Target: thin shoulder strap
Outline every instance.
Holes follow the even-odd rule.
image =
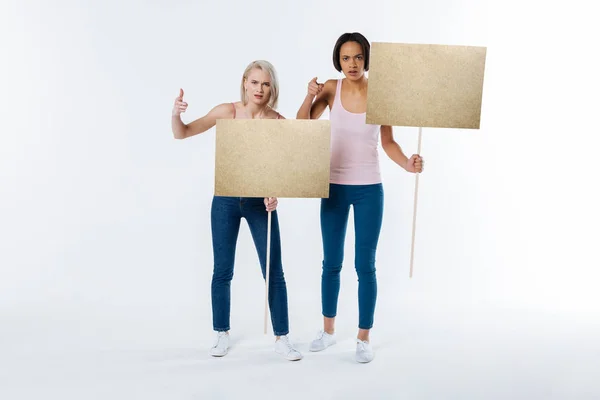
[[[233,110],[233,116],[234,120],[236,116],[236,111],[235,104],[233,103],[231,103]]]
[[[336,92],[334,100],[334,102],[336,101],[340,101],[342,84],[342,79],[338,79],[336,87]]]

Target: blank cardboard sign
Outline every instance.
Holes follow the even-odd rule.
[[[371,48],[366,122],[372,124],[400,126],[479,129],[486,53],[486,47],[422,44],[382,43],[374,42]]]
[[[215,196],[255,197],[324,198],[329,197],[330,161],[330,123],[326,120],[288,120],[265,119],[245,120],[228,119],[230,120],[217,120],[216,129],[215,182]]]

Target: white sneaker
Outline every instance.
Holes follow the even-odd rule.
[[[371,345],[369,342],[358,339],[357,338],[356,357],[356,361],[360,363],[367,363],[373,360],[374,356],[373,350]]]
[[[321,351],[332,345],[336,343],[335,334],[329,334],[321,330],[318,334],[316,339],[311,342],[310,347],[310,351],[316,352]]]
[[[228,353],[229,345],[229,334],[226,332],[217,332],[217,335],[215,343],[211,349],[209,353],[215,357],[220,357],[224,356]]]
[[[275,352],[281,355],[288,360],[293,361],[301,360],[303,357],[301,353],[294,348],[292,344],[291,344],[287,335],[283,335],[285,336],[280,336],[280,339],[276,341],[275,346]]]

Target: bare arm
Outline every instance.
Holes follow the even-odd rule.
[[[381,132],[381,140],[382,146],[385,152],[390,159],[403,168],[406,169],[407,166],[408,158],[403,152],[399,144],[394,140],[392,126],[382,125],[380,130]]]
[[[311,94],[310,83],[309,85],[309,92],[305,98],[296,116],[297,119],[318,119],[323,113],[328,105],[330,106],[335,93],[336,84],[336,80],[328,80],[315,96],[313,89]],[[311,85],[314,81],[316,85],[316,80],[312,80]]]
[[[422,172],[424,162],[421,156],[417,154],[413,154],[410,158],[404,154],[399,144],[394,140],[393,135],[392,126],[382,125],[380,130],[381,132],[381,138],[382,146],[389,158],[408,172],[417,173]]]
[[[204,132],[215,126],[217,119],[227,119],[233,117],[233,109],[231,103],[224,103],[218,105],[211,110],[204,116],[186,125],[182,122],[179,114],[172,116],[172,130],[175,139],[184,139]]]

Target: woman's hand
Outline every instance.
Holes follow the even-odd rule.
[[[268,198],[264,198],[264,203],[267,211],[274,211],[276,208],[278,204],[278,201],[276,197],[270,197]]]
[[[317,77],[315,77],[309,82],[308,87],[308,95],[313,96],[313,97],[318,95],[319,94],[320,94],[323,89],[323,84],[321,84],[317,83]]]
[[[405,169],[408,172],[417,173],[421,173],[423,170],[424,165],[424,161],[422,157],[416,154],[413,154],[407,161]]]
[[[176,97],[173,108],[172,113],[173,116],[178,116],[182,113],[186,111],[188,105],[187,103],[183,101],[183,96],[184,94],[183,89],[180,89],[180,93],[178,97]]]

